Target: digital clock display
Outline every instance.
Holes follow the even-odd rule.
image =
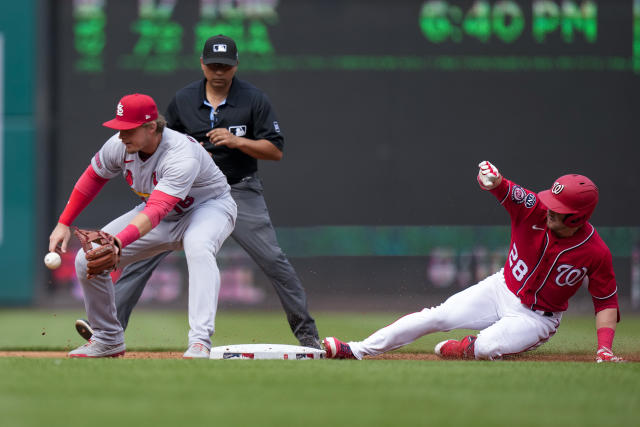
[[[466,37],[472,37],[486,44],[492,39],[506,43],[513,43],[523,36],[525,29],[529,28],[531,37],[538,43],[544,43],[552,33],[560,32],[563,42],[572,43],[579,36],[589,43],[597,42],[598,18],[598,10],[596,1],[584,1],[580,3],[573,1],[566,1],[560,4],[553,1],[536,1],[520,4],[514,1],[475,1],[466,11],[462,6],[445,1],[434,0],[424,2],[420,15],[420,26],[423,33],[430,42],[439,43],[449,40],[459,43]],[[531,14],[525,15],[524,9],[529,6]]]

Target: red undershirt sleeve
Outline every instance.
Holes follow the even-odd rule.
[[[508,194],[510,186],[510,181],[503,177],[502,181],[501,182],[498,186],[493,189],[489,190],[485,190],[490,192],[502,203]]]
[[[158,190],[154,190],[147,201],[146,206],[142,212],[148,216],[152,224],[154,228],[175,206],[180,200],[180,199]]]
[[[66,206],[58,221],[65,225],[70,226],[77,217],[95,197],[109,180],[98,176],[90,164],[81,176],[76,183]]]

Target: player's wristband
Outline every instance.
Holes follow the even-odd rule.
[[[121,241],[121,249],[124,248],[133,242],[140,238],[140,232],[137,226],[133,225],[134,224],[129,224],[119,233],[115,236]]]
[[[615,333],[614,329],[606,327],[602,327],[597,329],[598,349],[604,348],[611,349]]]

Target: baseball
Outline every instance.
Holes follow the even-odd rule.
[[[61,266],[61,258],[59,254],[55,252],[49,252],[44,258],[44,262],[47,267],[52,270],[54,270]]]

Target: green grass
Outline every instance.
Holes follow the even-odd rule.
[[[85,342],[77,334],[73,325],[76,318],[86,316],[82,310],[0,310],[0,350],[70,350]],[[282,312],[230,311],[221,311],[216,318],[216,332],[213,338],[213,345],[248,343],[269,343],[298,344],[289,329]],[[188,328],[186,311],[153,311],[135,310],[125,336],[129,351],[182,351],[186,348]],[[346,340],[361,340],[374,331],[394,321],[405,313],[314,313],[321,336],[334,335]],[[557,335],[535,352],[546,354],[553,353],[584,354],[593,352],[596,343],[594,317],[569,314],[565,316]],[[625,315],[622,322],[618,324],[614,345],[617,352],[640,352],[640,316]],[[400,352],[432,352],[435,344],[445,338],[459,338],[467,332],[460,330],[447,333],[440,333],[427,336],[397,351]]]
[[[524,426],[557,425],[569,426],[636,425],[640,410],[640,364],[600,365],[593,363],[549,362],[474,362],[375,360],[360,361],[281,361],[135,360],[130,359],[90,360],[0,358],[0,424],[10,426],[45,426],[182,425],[201,422],[213,425],[398,426],[420,425],[449,426]],[[73,321],[82,311],[40,311],[6,310],[0,311],[0,350],[36,349],[63,350],[83,343],[73,328]],[[296,344],[281,313],[220,312],[214,345],[260,342]],[[184,350],[186,343],[186,313],[177,312],[136,311],[126,335],[129,350]],[[396,319],[396,314],[357,314],[314,313],[321,333],[357,340]],[[593,316],[567,315],[558,334],[537,352],[553,353],[592,354],[595,344]],[[621,353],[640,351],[640,317],[625,316],[616,336],[615,349]],[[402,351],[432,352],[433,345],[443,337],[459,337],[462,331],[424,337]]]
[[[541,418],[551,420],[551,425],[601,426],[605,425],[628,426],[636,424],[640,373],[637,364],[602,366],[593,364],[507,363],[476,362],[352,361],[289,362],[279,361],[78,360],[42,359],[0,359],[0,369],[3,373],[0,411],[11,426],[60,425],[180,425],[207,422],[217,425],[412,425],[539,426]]]

